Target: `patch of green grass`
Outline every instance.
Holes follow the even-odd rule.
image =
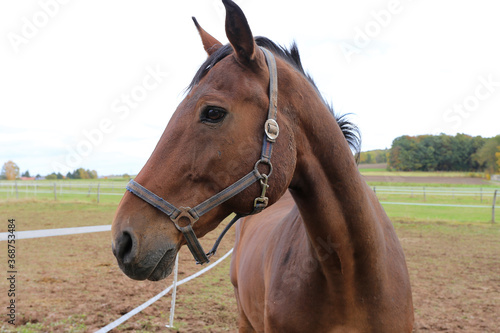
[[[384,173],[388,171],[384,168],[361,168],[359,169],[362,174],[366,174],[375,175],[375,173]]]
[[[60,228],[99,225],[111,224],[115,212],[118,204],[93,204],[78,202],[63,202],[43,201],[28,199],[30,200],[15,200],[0,203],[0,216],[5,219],[12,218],[16,220],[16,231]],[[7,224],[0,224],[0,232],[7,232]]]
[[[430,222],[412,219],[396,218],[392,221],[396,229],[412,231],[423,233],[454,235],[484,236],[490,238],[495,238],[496,235],[500,236],[500,224],[482,223],[477,223],[469,222],[465,223],[456,221],[428,221]]]
[[[487,208],[472,208],[450,207],[420,206],[395,205],[387,204],[382,204],[388,216],[392,219],[400,219],[408,221],[414,221],[437,222],[442,221],[468,223],[474,222],[477,223],[491,223],[491,209]],[[497,212],[495,220],[499,223],[500,215]]]
[[[444,187],[448,188],[452,187],[469,188],[499,188],[500,186],[499,184],[495,184],[494,182],[486,183],[483,185],[478,186],[477,184],[457,184],[435,183],[423,183],[401,182],[386,182],[372,181],[368,181],[367,184],[372,187],[375,186],[380,186],[403,187]]]
[[[381,176],[393,176],[416,177],[452,177],[454,178],[459,177],[463,177],[484,178],[484,173],[476,172],[464,172],[452,171],[448,172],[442,171],[437,171],[433,172],[427,171],[389,171],[385,169],[365,169],[359,168],[360,172],[364,175]]]
[[[75,201],[97,203],[99,198],[99,203],[118,203],[125,191],[126,182],[94,180],[58,180],[56,181],[43,181],[27,182],[19,181],[2,181],[0,184],[0,200],[31,199],[53,201]]]
[[[382,202],[395,202],[433,204],[442,204],[488,206],[491,207],[493,200],[493,194],[491,191],[482,193],[483,194],[466,191],[432,191],[428,189],[424,192],[421,187],[420,189],[406,190],[403,192],[394,192],[390,189],[383,191],[377,191],[377,198]],[[500,198],[497,193],[497,203]]]

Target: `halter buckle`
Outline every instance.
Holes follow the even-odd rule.
[[[171,216],[170,217],[172,221],[176,227],[179,231],[183,231],[183,229],[189,226],[192,226],[199,218],[196,213],[192,211],[193,210],[189,207],[179,207],[179,212],[175,217]],[[178,223],[181,222],[181,224]],[[188,221],[185,220],[187,219]],[[187,222],[189,223],[184,223]]]
[[[268,119],[265,123],[265,128],[264,128],[267,138],[269,142],[275,142],[279,134],[279,127],[277,121],[273,119]]]

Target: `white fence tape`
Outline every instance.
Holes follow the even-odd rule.
[[[95,333],[103,333],[108,332],[112,329],[115,328],[138,313],[142,311],[158,300],[169,292],[173,288],[173,284],[155,296],[134,309],[113,322],[102,328]],[[231,249],[223,256],[215,262],[205,268],[190,276],[182,280],[177,282],[177,286],[184,284],[208,271],[217,265],[225,259],[232,253],[233,249]]]
[[[16,239],[44,238],[42,237],[60,236],[78,234],[98,232],[102,232],[111,230],[111,225],[103,225],[99,226],[92,226],[82,227],[66,228],[50,229],[46,229],[27,231],[15,231]],[[10,233],[4,232],[0,234],[0,241],[4,241],[7,240]]]

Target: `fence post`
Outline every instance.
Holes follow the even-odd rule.
[[[90,197],[91,189],[91,185],[89,185],[88,194],[87,196]]]
[[[373,190],[376,196],[376,187],[374,185]]]
[[[16,200],[17,198],[18,200],[18,184],[16,180],[15,185]]]
[[[98,183],[97,190],[97,203],[99,203],[100,199],[100,183]]]
[[[57,200],[57,184],[55,183],[53,184],[54,196],[54,200]]]
[[[492,223],[495,223],[495,204],[497,195],[497,191],[499,191],[495,189],[493,198],[492,209]]]
[[[177,280],[178,272],[178,259],[179,255],[177,254],[175,261],[174,272],[173,288],[172,295],[170,313],[169,320],[169,324],[165,327],[172,328],[173,328],[174,314],[175,310],[176,298]]]
[[[424,201],[425,203],[426,199],[426,189],[427,188],[423,187]]]
[[[482,186],[480,189],[480,201],[482,204],[483,200],[483,197]]]

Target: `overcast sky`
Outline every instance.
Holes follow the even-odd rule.
[[[97,170],[100,175],[138,173],[150,155],[194,74],[206,56],[190,16],[195,16],[203,27],[222,42],[227,42],[224,30],[224,10],[221,2],[213,0],[159,1],[131,1],[26,0],[0,2],[0,26],[2,38],[0,44],[0,164],[12,159],[24,171],[43,175],[56,171],[66,172],[80,167]],[[337,1],[239,0],[255,36],[261,35],[287,46],[294,40],[298,43],[304,66],[315,80],[320,90],[338,113],[350,113],[362,132],[363,150],[389,148],[393,139],[401,135],[464,133],[489,137],[500,134],[500,5],[499,1],[405,0]]]

